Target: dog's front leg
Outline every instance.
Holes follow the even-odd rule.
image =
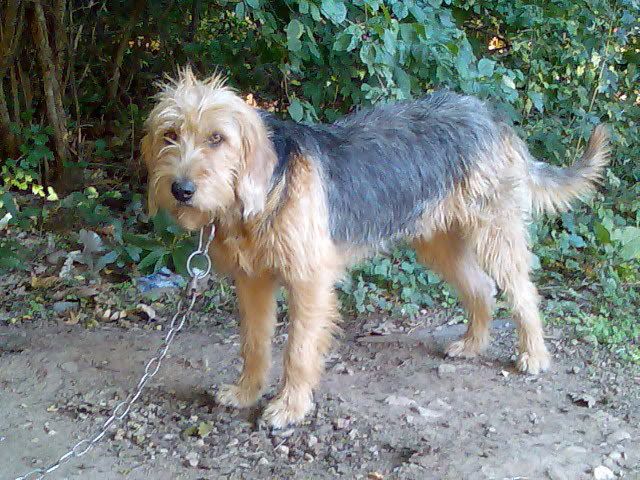
[[[235,385],[223,385],[218,392],[217,399],[221,404],[240,408],[250,406],[256,403],[265,385],[271,361],[271,344],[276,318],[276,310],[275,291],[277,287],[277,280],[271,274],[262,274],[255,276],[249,276],[245,274],[238,274],[235,278],[235,282],[240,314],[241,342],[241,355],[244,361],[242,373]]]
[[[338,317],[337,302],[332,277],[319,275],[311,281],[302,281],[292,282],[289,286],[290,301],[289,299],[290,323],[288,333],[288,341],[284,354],[284,369],[282,385],[279,392],[264,411],[263,418],[271,427],[282,428],[289,424],[301,421],[313,405],[312,396],[313,389],[318,383],[324,367],[324,356],[330,345]]]

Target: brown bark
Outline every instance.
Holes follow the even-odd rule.
[[[6,7],[2,0],[0,0],[0,4],[3,8],[0,11],[0,23],[0,79],[5,78],[6,71],[13,62],[16,50],[21,37],[23,27],[24,7],[21,0],[7,0]]]
[[[15,65],[10,68],[10,80],[12,96],[12,100],[13,104],[12,106],[13,118],[13,122],[21,126],[21,115],[20,117],[21,110],[20,106],[19,97],[18,83],[16,73],[16,69]]]
[[[57,75],[60,69],[55,67],[55,59],[49,41],[46,19],[40,0],[33,0],[34,11],[32,17],[31,25],[39,62],[41,67],[47,116],[54,133],[54,142],[57,161],[54,166],[52,173],[54,177],[61,176],[63,169],[63,161],[68,157],[68,137],[66,115],[63,107],[59,81]]]
[[[66,4],[66,0],[54,0],[52,5],[53,29],[52,35],[54,44],[55,64],[58,70],[57,75],[61,88],[61,92],[65,92],[66,88],[66,84],[64,80],[66,78],[65,71],[65,61],[67,58],[68,43],[66,25],[65,27]]]
[[[3,81],[7,76],[7,71],[13,63],[16,51],[22,35],[24,8],[21,0],[0,0],[0,118],[0,153],[4,153],[10,156],[14,156],[17,152],[18,140],[11,130],[10,125],[11,119],[4,89]]]
[[[10,125],[11,121],[4,91],[3,83],[0,78],[0,152],[3,152],[10,156],[14,156],[17,151],[17,139],[10,129]]]
[[[133,10],[125,27],[121,34],[121,39],[116,51],[112,68],[112,73],[109,80],[108,98],[111,102],[116,99],[118,93],[123,59],[134,28],[143,12],[146,6],[146,0],[136,0]]]
[[[24,111],[28,111],[32,109],[33,103],[33,91],[32,87],[31,80],[28,75],[24,71],[22,67],[22,62],[26,59],[21,59],[17,62],[18,75],[24,100]]]

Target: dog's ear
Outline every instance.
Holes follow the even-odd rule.
[[[245,220],[261,212],[265,207],[270,181],[275,165],[275,154],[264,125],[256,111],[249,106],[247,110],[237,117],[242,139],[242,153],[243,157],[238,175],[236,194],[243,208],[242,215]]]
[[[141,139],[141,148],[140,146],[141,155],[148,172],[148,183],[147,205],[148,215],[152,216],[156,214],[158,209],[154,196],[155,189],[152,183],[152,178],[151,174],[153,162],[152,150],[153,146],[153,139],[150,133],[148,133]]]

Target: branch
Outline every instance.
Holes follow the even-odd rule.
[[[121,72],[121,68],[125,53],[133,30],[146,6],[146,0],[136,0],[134,8],[122,33],[122,36],[115,55],[112,69],[112,73],[109,80],[108,97],[109,101],[115,100],[118,92],[119,83]]]

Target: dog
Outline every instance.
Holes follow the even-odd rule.
[[[597,185],[608,162],[608,134],[603,124],[595,127],[582,158],[565,169],[534,160],[523,141],[479,99],[441,90],[417,100],[382,105],[352,113],[332,124],[304,125],[284,120],[248,105],[217,75],[201,81],[187,67],[174,80],[163,83],[147,122],[140,149],[149,173],[148,207],[151,214],[161,207],[169,211],[183,228],[194,231],[213,222],[217,232],[210,251],[216,268],[234,278],[239,307],[243,369],[236,383],[219,388],[217,399],[221,404],[241,408],[256,404],[267,382],[276,314],[275,290],[283,285],[288,291],[290,323],[284,357],[284,373],[279,391],[263,412],[264,422],[278,429],[301,421],[313,405],[312,393],[323,371],[323,359],[338,328],[338,304],[334,287],[349,265],[403,240],[416,250],[419,260],[455,287],[470,317],[466,334],[447,348],[447,356],[472,358],[487,347],[496,283],[510,303],[518,330],[518,370],[535,375],[550,367],[550,355],[544,343],[537,291],[530,278],[530,252],[527,225],[532,215],[569,209],[571,201],[589,195]]]

